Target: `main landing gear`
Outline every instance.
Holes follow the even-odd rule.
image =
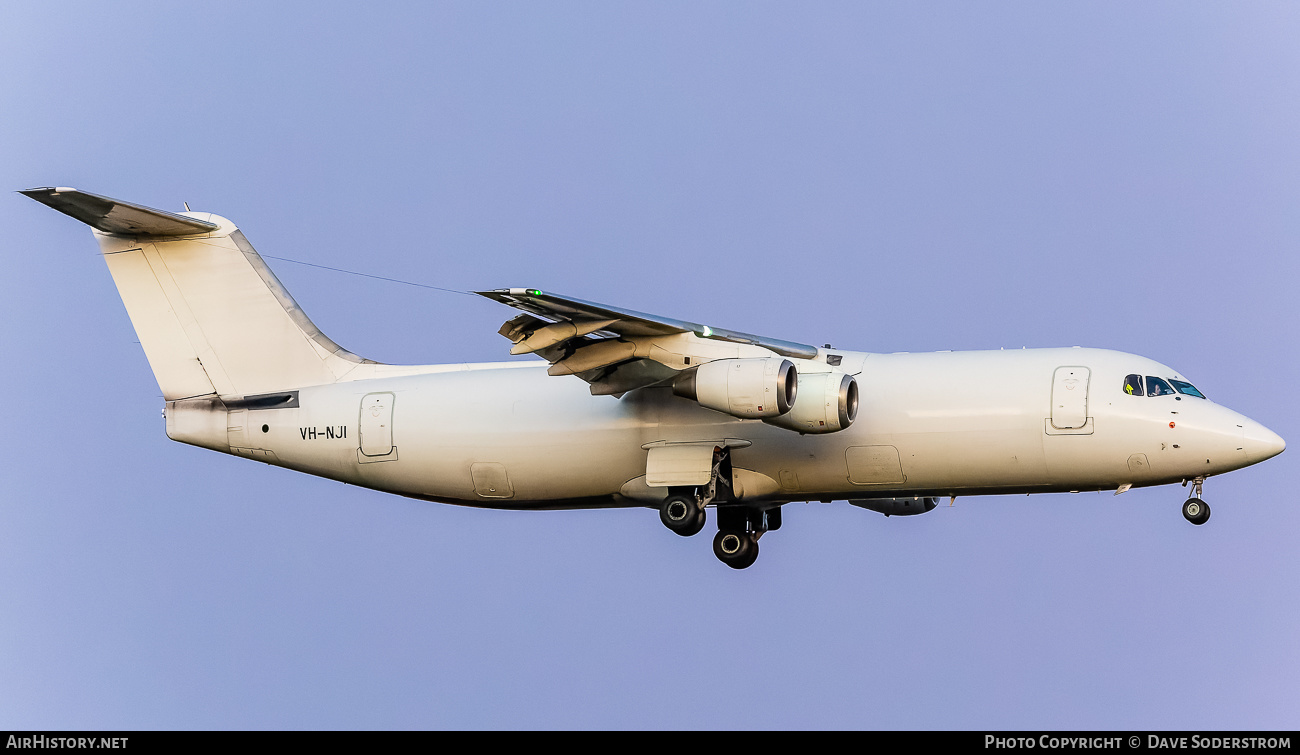
[[[733,491],[730,448],[715,448],[710,483],[697,487],[669,487],[669,496],[659,505],[660,521],[670,530],[681,536],[693,536],[702,530],[706,522],[705,506],[715,505],[719,530],[713,541],[714,553],[722,562],[735,569],[744,569],[753,564],[758,556],[758,540],[764,532],[780,528],[780,508],[762,509],[736,503]]]
[[[732,505],[718,508],[719,531],[713,541],[714,553],[723,563],[735,569],[743,569],[753,565],[759,554],[758,540],[766,531],[779,529],[781,522],[781,511],[779,507],[764,510],[749,506]]]
[[[729,447],[714,447],[710,481],[701,487],[675,486],[669,488],[669,495],[660,505],[660,520],[667,528],[680,536],[693,536],[701,531],[706,522],[705,507],[710,504],[719,504],[733,500],[732,472]]]
[[[660,506],[660,517],[663,524],[676,534],[683,536],[692,536],[700,532],[706,523],[705,507],[698,496],[692,491],[672,493]]]
[[[1198,525],[1204,524],[1210,517],[1210,507],[1201,499],[1204,477],[1198,477],[1192,480],[1193,494],[1182,506],[1182,512],[1184,517],[1193,524]]]

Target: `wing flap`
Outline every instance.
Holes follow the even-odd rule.
[[[579,321],[561,321],[540,327],[514,344],[509,351],[513,355],[535,352],[574,338],[587,335],[603,329],[617,321],[615,320],[605,320]]]
[[[621,363],[633,359],[636,351],[635,344],[619,339],[605,339],[575,349],[571,355],[554,362],[548,370],[549,375],[574,375]]]

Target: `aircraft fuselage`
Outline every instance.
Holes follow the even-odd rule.
[[[738,497],[752,503],[923,495],[959,495],[1100,490],[1163,484],[1223,473],[1260,461],[1282,451],[1282,440],[1261,425],[1209,400],[1185,395],[1134,396],[1123,391],[1126,374],[1181,379],[1173,370],[1146,358],[1107,350],[1069,348],[899,354],[833,351],[860,384],[861,406],[856,423],[838,433],[803,435],[753,420],[737,420],[659,388],[638,389],[621,397],[591,395],[580,381],[547,376],[544,364],[529,362],[428,367],[421,373],[301,388],[279,406],[169,402],[168,434],[175,439],[370,488],[442,502],[502,508],[573,508],[656,505],[668,490],[646,486],[647,446],[658,442],[731,442]]]

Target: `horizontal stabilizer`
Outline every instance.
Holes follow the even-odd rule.
[[[193,235],[207,233],[217,229],[217,224],[65,187],[46,187],[20,191],[25,195],[103,232],[120,235],[143,235],[160,237]]]

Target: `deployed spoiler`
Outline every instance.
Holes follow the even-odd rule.
[[[103,232],[120,235],[185,236],[211,232],[218,228],[217,224],[65,187],[46,187],[24,190],[19,192],[29,197]]]

